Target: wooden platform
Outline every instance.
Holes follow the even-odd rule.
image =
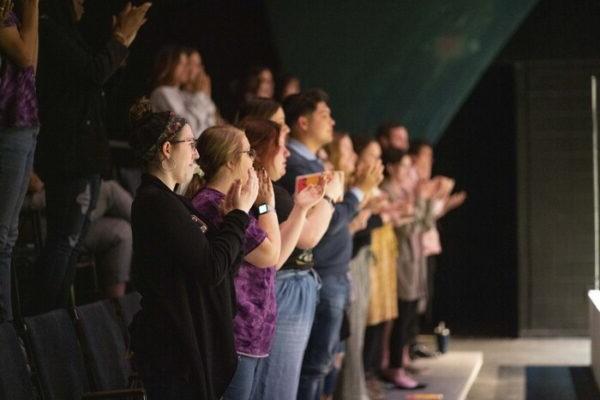
[[[483,354],[480,352],[450,352],[436,358],[419,360],[414,364],[419,368],[425,368],[427,369],[417,376],[418,380],[429,385],[424,389],[413,391],[393,389],[388,392],[387,400],[405,400],[406,396],[410,394],[422,393],[433,394],[443,394],[443,400],[465,400],[467,395],[479,372],[483,364]]]

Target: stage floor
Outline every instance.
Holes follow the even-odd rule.
[[[517,339],[467,339],[451,337],[449,357],[462,352],[483,352],[483,365],[465,400],[526,400],[526,367],[531,366],[590,366],[590,340],[585,338]],[[402,391],[389,391],[388,400],[405,399],[406,392]],[[431,379],[432,385],[425,391],[432,394],[433,378],[425,374],[420,379],[427,382]],[[430,337],[424,336],[424,341],[432,345]],[[448,396],[443,400],[450,400]]]

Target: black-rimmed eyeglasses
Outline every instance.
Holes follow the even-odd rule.
[[[186,139],[182,140],[174,140],[168,141],[173,144],[185,143],[189,143],[192,150],[196,150],[196,148],[198,140],[196,139]]]

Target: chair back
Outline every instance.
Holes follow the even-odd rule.
[[[44,400],[80,400],[83,393],[90,390],[89,380],[73,323],[66,309],[59,309],[41,315],[25,318],[25,322],[32,355],[38,375],[41,390]]]
[[[76,312],[77,325],[79,329],[81,342],[93,381],[94,390],[115,390],[128,388],[131,371],[130,359],[123,335],[122,328],[112,302],[106,300],[77,307]]]
[[[34,393],[33,386],[23,350],[19,343],[16,332],[12,323],[6,322],[2,322],[0,325],[0,400],[29,400],[34,398]]]

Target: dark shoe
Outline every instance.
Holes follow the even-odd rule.
[[[420,344],[415,344],[409,347],[410,355],[411,359],[422,358],[429,358],[436,357],[436,353],[428,349],[426,345]]]

